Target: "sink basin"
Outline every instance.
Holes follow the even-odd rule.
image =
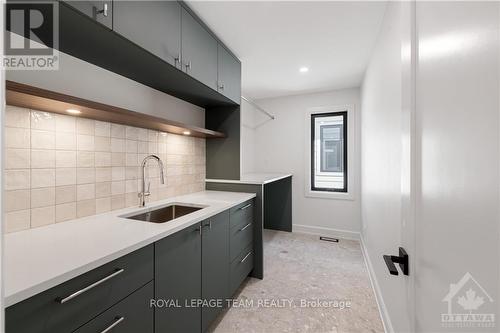
[[[170,204],[170,205],[159,207],[154,207],[142,212],[130,214],[122,217],[141,221],[157,223],[164,223],[180,217],[194,212],[204,208],[206,206],[201,206],[181,204]]]

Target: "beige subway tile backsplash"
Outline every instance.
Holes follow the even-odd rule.
[[[44,168],[55,168],[55,150],[42,150],[32,149],[31,152],[31,168],[35,169]]]
[[[5,169],[15,169],[30,168],[30,150],[26,149],[6,148],[5,151]]]
[[[30,129],[22,128],[6,127],[5,132],[5,148],[30,148]]]
[[[31,149],[55,149],[56,147],[56,143],[55,145],[56,139],[55,132],[53,131],[39,130],[33,130],[32,128],[31,133]]]
[[[25,210],[21,210],[9,212],[5,212],[5,220],[4,229],[6,233],[24,230],[30,228],[30,216],[31,212],[29,208]]]
[[[46,206],[48,207],[32,208],[31,211],[31,226],[32,228],[51,224],[55,223],[55,206]]]
[[[76,131],[76,118],[71,116],[56,114],[55,116],[55,120],[56,132],[60,132],[75,133]]]
[[[12,170],[5,170],[5,187],[4,185],[5,190],[9,190],[30,189],[30,169],[14,169]]]
[[[31,208],[35,208],[42,207],[51,206],[55,205],[56,202],[55,197],[55,187],[48,187],[46,188],[32,189],[31,192]]]
[[[5,212],[9,212],[14,211],[28,209],[30,208],[30,190],[26,189],[24,190],[14,190],[5,192]]]
[[[76,202],[71,202],[63,204],[57,205],[56,206],[55,219],[56,223],[74,219],[76,218],[77,214],[76,215],[77,209]]]
[[[5,112],[5,126],[19,128],[30,128],[30,111],[26,109],[7,105]]]
[[[76,200],[76,185],[68,185],[64,186],[57,186],[55,189],[55,196],[56,204],[60,204],[77,201]]]
[[[60,132],[56,132],[56,149],[61,150],[76,150],[76,134],[74,133]]]
[[[151,196],[147,198],[147,202],[204,190],[205,168],[205,139],[176,135],[140,128],[16,107],[7,106],[5,116],[5,212],[5,232],[14,232],[138,205],[138,194],[140,183],[142,161],[148,154],[158,154],[164,163],[167,184],[160,184],[158,167],[150,162],[146,168],[147,180],[150,184]]]

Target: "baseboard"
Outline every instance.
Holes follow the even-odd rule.
[[[375,293],[375,296],[380,315],[382,319],[383,326],[386,333],[393,333],[394,331],[387,309],[384,302],[380,287],[377,280],[370,257],[369,257],[367,249],[364,242],[362,234],[361,233],[359,238],[362,252],[368,272],[372,287]]]
[[[304,233],[332,237],[346,239],[356,240],[360,240],[360,233],[346,230],[320,227],[295,224],[292,225],[292,232]]]

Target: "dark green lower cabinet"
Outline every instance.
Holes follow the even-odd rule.
[[[129,333],[195,333],[206,332],[227,305],[227,300],[231,297],[253,268],[253,249],[251,228],[250,201],[233,211],[227,210],[201,222],[188,227],[143,248],[122,257],[28,299],[6,308],[6,333],[114,332]],[[229,249],[239,253],[232,257]]]
[[[5,332],[10,333],[64,333],[73,331],[121,301],[153,279],[154,275],[154,249],[151,244],[143,248],[117,259],[32,297],[9,307],[5,309],[6,323]]]
[[[200,222],[163,239],[155,243],[155,297],[157,304],[155,308],[155,333],[180,332],[201,332],[201,307],[191,306],[191,302],[201,299],[201,239]]]
[[[126,333],[153,333],[153,310],[150,306],[150,301],[154,296],[153,283],[152,281],[115,305],[75,331],[75,333],[115,332]]]
[[[201,279],[202,283],[202,297],[204,301],[202,311],[202,332],[206,331],[212,322],[224,308],[226,304],[226,299],[230,298],[229,284],[229,211],[225,211],[217,215],[202,223],[202,275]]]

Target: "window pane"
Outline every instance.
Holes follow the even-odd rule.
[[[312,136],[311,149],[312,147],[311,162],[311,183],[312,190],[325,191],[347,191],[347,173],[345,169],[345,161],[347,161],[347,153],[346,149],[347,145],[345,138],[347,116],[346,112],[313,114],[311,124]]]

